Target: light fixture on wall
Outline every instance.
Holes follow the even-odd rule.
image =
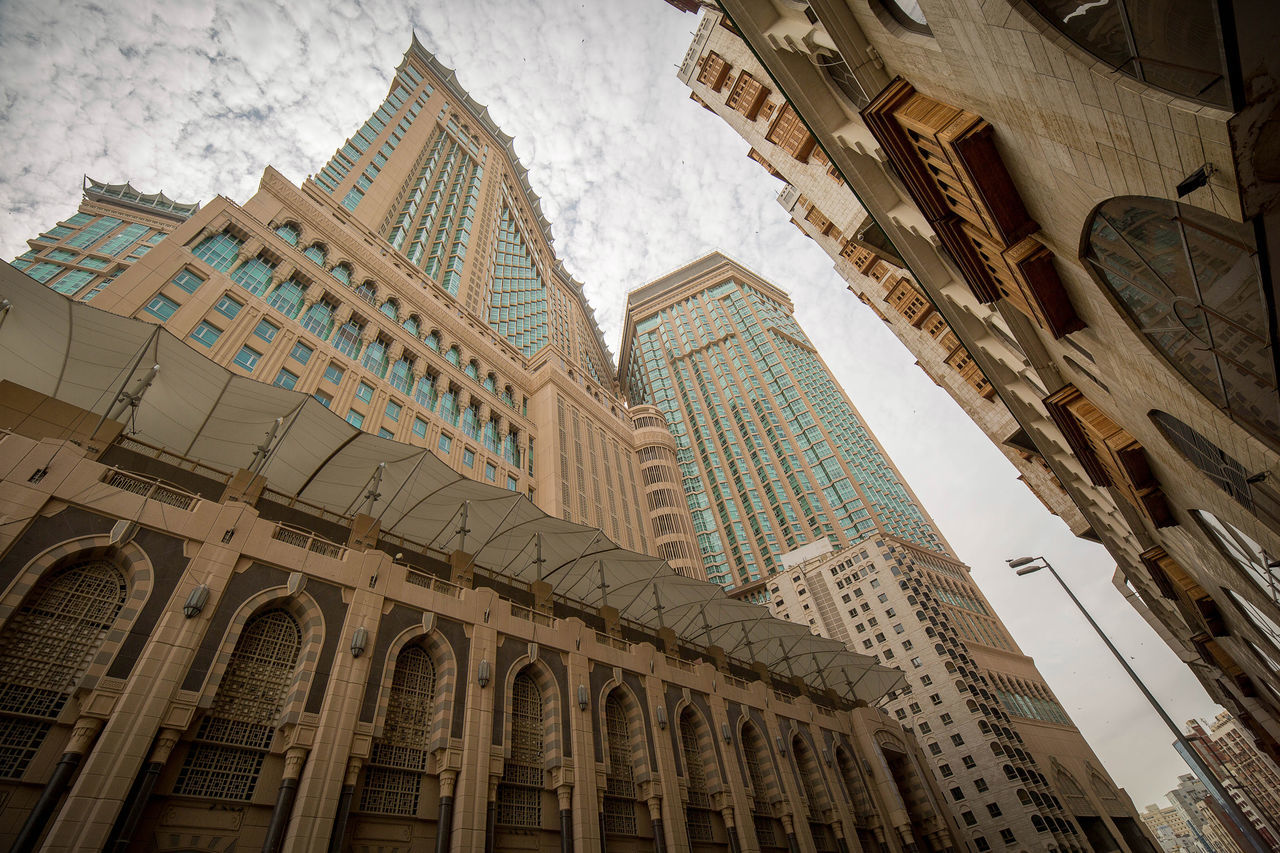
[[[731,734],[729,726],[727,722],[722,722],[721,733],[722,731],[722,737],[725,744],[729,744],[731,741]]]
[[[779,735],[776,739],[778,750],[780,756],[786,756],[787,753],[786,746],[784,739]]]
[[[588,691],[584,685],[580,684],[577,689],[578,703],[580,710],[586,712],[589,703],[588,698]]]
[[[351,639],[350,651],[353,658],[359,658],[366,651],[369,634],[367,628],[363,625],[356,628]]]
[[[183,606],[183,611],[186,618],[193,618],[202,612],[209,598],[209,589],[207,584],[201,584],[192,590]]]
[[[830,751],[824,747],[821,752],[823,760],[825,765],[831,766],[832,762],[832,757]]]
[[[477,683],[481,689],[486,688],[490,681],[490,665],[487,659],[482,659],[478,666],[477,677]]]
[[[664,706],[659,705],[656,709],[656,719],[660,728],[664,730],[667,728],[667,718]]]

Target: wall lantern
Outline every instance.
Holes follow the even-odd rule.
[[[721,730],[724,743],[727,744],[731,743],[731,734],[729,726],[727,722],[722,722],[722,726]]]
[[[353,633],[350,648],[353,658],[359,658],[366,651],[369,636],[367,628],[363,625],[356,628]]]
[[[659,727],[664,730],[667,728],[667,716],[665,711],[665,707],[660,705],[656,709],[656,717]]]
[[[477,675],[477,683],[481,689],[486,688],[490,681],[490,665],[487,659],[482,659],[479,665]]]
[[[201,584],[192,590],[183,606],[183,611],[186,618],[193,618],[202,612],[209,598],[209,589],[207,584]]]
[[[830,766],[832,765],[832,757],[830,751],[824,747],[821,752],[823,760],[825,765]]]
[[[588,698],[588,691],[584,685],[580,684],[577,689],[578,704],[581,711],[586,711],[589,703]]]
[[[780,756],[786,756],[787,753],[786,746],[784,739],[780,736],[776,738],[778,750]]]

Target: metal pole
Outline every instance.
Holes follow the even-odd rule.
[[[1158,715],[1174,735],[1179,754],[1237,825],[1245,839],[1255,853],[1270,853],[1271,849],[1261,838],[1253,825],[1241,812],[1235,802],[1184,736],[1181,730],[1168,715],[1160,704],[1061,577],[1047,560],[1041,556],[1040,560],[1067,594]]]

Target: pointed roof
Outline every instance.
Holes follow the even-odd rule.
[[[121,184],[109,184],[96,180],[85,175],[83,181],[83,191],[86,196],[106,199],[115,204],[120,204],[147,212],[185,221],[200,208],[200,203],[182,203],[174,201],[161,192],[150,194],[141,193],[128,182]]]

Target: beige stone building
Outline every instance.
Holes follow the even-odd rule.
[[[1228,793],[1236,802],[1245,818],[1251,821],[1264,841],[1274,847],[1280,847],[1280,770],[1273,760],[1257,747],[1252,735],[1224,710],[1206,727],[1198,720],[1188,721],[1187,741],[1223,781]]]
[[[1154,804],[1149,804],[1140,816],[1159,843],[1164,853],[1208,853],[1192,834],[1190,827],[1179,809],[1173,806],[1160,808]]]
[[[581,288],[555,257],[550,227],[509,138],[439,62],[415,40],[397,70],[384,102],[318,173],[298,187],[268,167],[257,194],[242,205],[220,196],[200,208],[169,203],[163,230],[157,213],[153,232],[111,277],[64,283],[118,239],[107,234],[125,214],[103,208],[105,192],[119,208],[121,190],[88,183],[80,212],[32,242],[29,272],[69,296],[114,313],[160,323],[219,363],[279,387],[306,391],[364,431],[432,450],[462,475],[517,491],[551,514],[596,527],[626,548],[662,555],[684,574],[703,575],[687,512],[656,504],[675,483],[661,479],[669,470],[649,464],[643,477],[635,426],[616,390],[613,363]],[[168,201],[157,195],[131,204],[149,210]],[[73,270],[51,280],[43,273],[59,262]]]
[[[912,735],[872,704],[901,684],[901,674],[671,569],[666,562],[601,539],[599,530],[545,514],[501,486],[464,478],[429,450],[361,431],[305,392],[272,386],[216,363],[165,328],[72,302],[11,268],[0,269],[0,515],[0,799],[0,842],[16,850],[284,851],[539,850],[774,851],[945,851],[961,849],[940,792]]]
[[[798,191],[784,201],[801,227],[829,250],[869,265],[874,284],[836,265],[997,443],[1029,457],[1019,466],[1032,489],[1080,535],[1103,542],[1117,561],[1116,583],[1210,691],[1274,755],[1280,754],[1280,587],[1273,562],[1280,551],[1279,414],[1276,380],[1274,116],[1277,108],[1276,16],[1266,3],[1181,6],[1054,3],[1049,0],[921,0],[918,6],[886,0],[723,0],[724,14],[705,12],[680,73],[700,99],[752,141],[754,156]],[[936,366],[935,344],[903,326],[923,316],[926,302],[959,342],[948,370]],[[957,379],[985,391],[963,359],[969,358],[1001,403],[981,404]],[[999,404],[1017,420],[999,427]],[[1059,485],[1080,511],[1063,508]]]

